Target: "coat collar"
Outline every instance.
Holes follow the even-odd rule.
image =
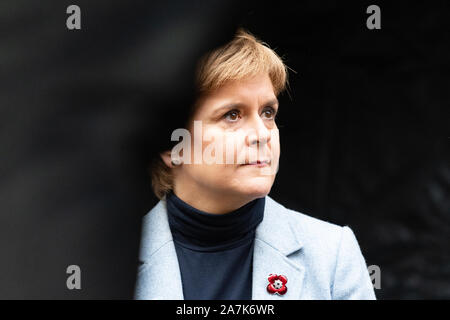
[[[275,299],[298,299],[300,295],[304,271],[303,267],[291,262],[288,257],[302,248],[302,244],[296,236],[292,228],[292,223],[286,208],[268,196],[266,197],[263,221],[256,228],[253,262],[252,285],[252,300]],[[136,289],[136,299],[168,299],[172,300],[183,299],[183,293],[177,256],[167,217],[166,199],[164,198],[144,217],[140,256],[142,264],[139,268],[138,281]],[[288,278],[287,286],[288,290],[286,294],[282,296],[269,294],[266,289],[268,283],[267,279],[270,273],[283,274]]]
[[[288,209],[267,196],[263,221],[258,226],[256,230],[253,261],[252,288],[252,300],[270,300],[268,299],[296,300],[300,298],[304,274],[304,269],[301,265],[295,264],[288,258],[302,248],[302,243],[296,236],[293,229],[294,223],[288,213]],[[269,274],[281,274],[287,277],[288,281],[286,284],[288,290],[285,295],[281,296],[267,292],[268,278]]]

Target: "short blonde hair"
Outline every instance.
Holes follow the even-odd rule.
[[[273,86],[275,95],[278,95],[286,89],[288,77],[287,67],[279,56],[265,43],[259,40],[249,32],[242,29],[239,29],[233,39],[227,44],[208,53],[200,59],[196,73],[196,87],[198,96],[215,90],[219,88],[229,81],[245,79],[260,74],[268,74]],[[152,188],[156,196],[161,200],[173,187],[173,177],[170,169],[162,160],[159,156],[152,162],[151,169]]]
[[[220,87],[225,83],[231,80],[238,80],[262,74],[268,74],[274,88],[276,96],[285,89],[287,81],[287,69],[281,58],[263,42],[257,39],[252,34],[240,28],[231,42],[207,54],[200,60],[197,71],[196,80],[196,85],[200,94],[211,91]]]

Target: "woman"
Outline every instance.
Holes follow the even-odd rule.
[[[328,223],[286,208],[268,196],[276,175],[280,153],[279,137],[275,118],[278,108],[277,95],[285,89],[287,78],[286,68],[281,59],[269,48],[250,34],[241,30],[230,43],[210,53],[200,61],[197,76],[197,99],[185,130],[174,133],[172,137],[176,139],[183,135],[182,142],[170,150],[162,152],[152,170],[152,186],[160,201],[144,218],[141,257],[136,290],[136,299],[375,299],[374,291],[360,248],[351,229]]]

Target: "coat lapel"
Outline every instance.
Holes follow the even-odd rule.
[[[289,224],[288,216],[284,213],[287,209],[276,202],[268,196],[266,196],[264,219],[259,225],[256,230],[253,261],[252,290],[252,300],[269,300],[276,299],[295,300],[300,298],[304,274],[304,268],[291,262],[289,256],[301,249],[302,245],[295,235]],[[287,277],[287,291],[284,295],[270,294],[267,290],[268,280],[269,274],[281,274]]]
[[[135,299],[150,300],[154,299],[161,300],[183,300],[183,294],[181,276],[176,252],[168,221],[166,205],[165,199],[163,199],[144,217],[143,224],[143,230],[140,253],[141,264],[139,269],[135,294]]]
[[[288,216],[284,213],[287,209],[266,195],[263,221],[257,227],[255,237],[252,280],[252,300],[289,299],[300,299],[305,268],[290,261],[289,256],[300,250],[302,246],[296,237],[290,226]],[[135,295],[136,299],[180,300],[184,299],[179,264],[168,221],[166,203],[164,198],[144,217],[140,256],[141,263],[138,274]],[[267,292],[268,278],[269,274],[281,274],[286,276],[288,280],[286,284],[288,291],[283,295],[271,294]]]

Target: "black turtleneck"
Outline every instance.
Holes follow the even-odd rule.
[[[211,214],[197,209],[186,203],[171,192],[167,196],[168,219],[175,245],[182,279],[184,299],[189,300],[228,300],[232,299],[241,300],[251,300],[252,292],[252,272],[253,246],[256,227],[262,221],[264,213],[265,198],[256,199],[233,211],[225,214]]]

